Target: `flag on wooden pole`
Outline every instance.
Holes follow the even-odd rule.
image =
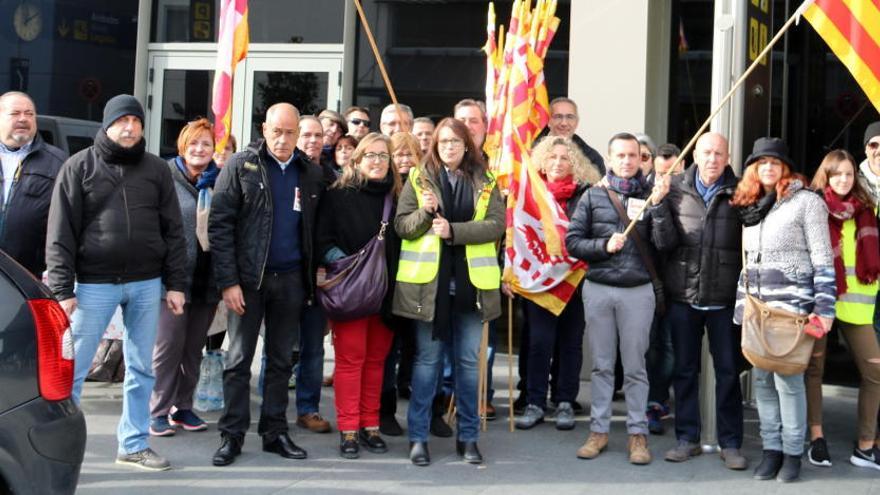
[[[563,242],[568,223],[565,213],[550,193],[536,168],[532,166],[530,154],[533,142],[549,120],[549,102],[543,71],[544,59],[561,20],[555,16],[556,0],[538,0],[533,11],[530,0],[515,0],[502,54],[494,39],[494,10],[490,3],[487,51],[487,108],[491,108],[485,150],[489,156],[490,166],[501,188],[508,191],[507,224],[504,279],[515,292],[558,315],[565,307],[585,273],[586,265],[568,256]]]
[[[247,17],[248,13],[247,0],[221,0],[216,67],[213,88],[212,109],[215,119],[215,149],[218,153],[223,151],[231,131],[232,82],[236,65],[247,56],[249,36]]]
[[[880,0],[807,0],[799,10],[803,10],[803,15],[830,47],[833,52],[849,70],[876,109],[880,112]]]

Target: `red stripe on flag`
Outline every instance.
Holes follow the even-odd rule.
[[[816,4],[826,15],[849,43],[877,79],[880,79],[880,48],[866,31],[860,22],[840,0],[817,0]]]

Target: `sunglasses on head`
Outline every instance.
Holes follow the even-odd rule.
[[[367,120],[358,118],[353,118],[349,120],[350,125],[360,126],[358,125],[369,126],[371,121]]]

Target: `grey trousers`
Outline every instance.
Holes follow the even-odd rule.
[[[626,422],[628,434],[648,434],[646,412],[649,387],[645,358],[650,338],[650,329],[654,314],[655,300],[653,289],[650,283],[639,286],[626,288],[599,284],[588,280],[584,282],[583,296],[587,336],[593,363],[591,378],[591,432],[609,433],[612,411],[611,407],[614,388],[614,372],[618,343],[624,372],[624,390],[628,413]]]
[[[153,370],[155,377],[155,383],[150,401],[151,417],[167,415],[173,405],[180,410],[188,410],[192,408],[193,394],[198,381],[201,358],[201,350],[205,344],[208,330],[212,323],[218,304],[186,303],[183,315],[176,316],[169,310],[163,299],[160,305],[160,311],[157,335],[153,353]]]

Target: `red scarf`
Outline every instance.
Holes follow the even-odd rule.
[[[842,254],[841,242],[843,222],[854,218],[856,225],[856,277],[862,284],[870,284],[877,280],[880,275],[880,241],[878,241],[878,232],[877,219],[873,210],[867,207],[851,194],[843,198],[834,193],[830,186],[825,186],[824,197],[829,210],[829,228],[834,260],[834,265],[838,295],[846,293],[847,288],[845,267]]]
[[[567,202],[573,195],[577,187],[577,183],[573,179],[572,175],[568,175],[565,179],[551,182],[547,181],[545,176],[545,182],[549,191],[560,206],[564,212],[566,210]]]

